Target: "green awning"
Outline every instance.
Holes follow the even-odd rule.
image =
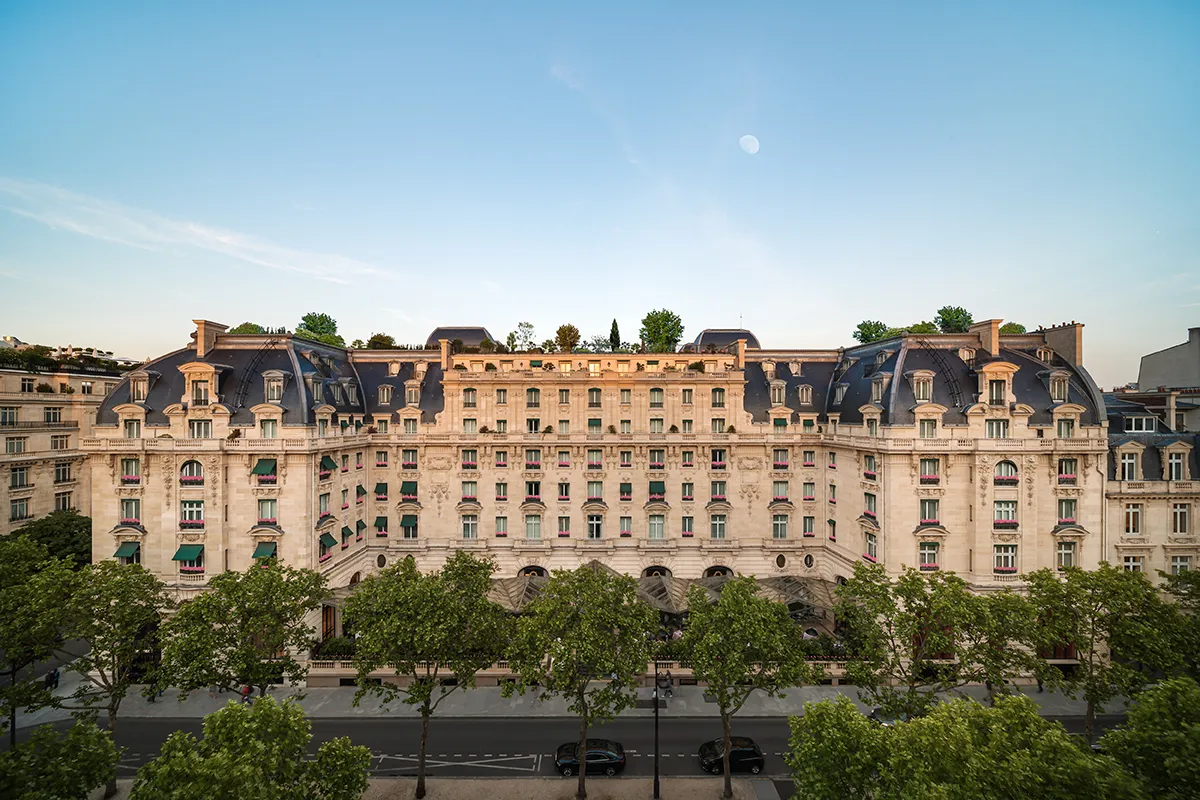
[[[348,526],[342,526],[341,533],[344,539],[348,538],[354,535],[354,531]]]
[[[256,560],[276,557],[277,551],[277,542],[259,542],[256,547],[253,553],[252,558]]]
[[[386,530],[388,527],[388,517],[384,516],[380,516],[376,518],[374,525],[375,529]]]
[[[356,524],[356,531],[360,532],[366,528],[367,524],[362,520],[358,520]]]
[[[328,470],[333,470],[337,468],[337,462],[331,457],[327,455],[322,457],[320,464],[321,469]]]
[[[620,483],[620,494],[632,494],[632,483]]]
[[[356,431],[362,428],[363,424],[362,420],[355,420],[354,424],[355,426]]]
[[[417,494],[417,481],[403,481],[401,487],[401,494],[407,496]]]
[[[116,558],[131,558],[138,554],[140,547],[140,543],[127,541],[120,544],[113,557]]]
[[[327,533],[322,533],[319,539],[320,543],[326,547],[333,547],[337,545],[337,541],[331,534]]]
[[[402,528],[413,528],[417,527],[417,515],[403,515],[400,523]]]
[[[647,360],[646,363],[648,365],[658,365],[660,361],[656,360]]]
[[[542,360],[538,359],[531,359],[529,363],[530,363],[530,367],[542,367]]]
[[[383,482],[376,484],[375,489],[375,495],[381,495],[386,496],[388,492],[388,484]]]
[[[276,459],[260,458],[252,470],[253,475],[276,475]]]
[[[340,423],[340,427],[343,429],[347,429],[349,426],[349,422],[346,420],[341,420]]]
[[[651,481],[649,485],[649,490],[650,494],[665,494],[665,482],[655,481]]]
[[[361,485],[356,485],[356,496],[362,497],[367,494],[367,490]]]
[[[198,545],[191,544],[187,545],[181,545],[176,552],[172,560],[179,561],[197,561],[201,556],[204,549],[204,545]]]
[[[774,427],[788,427],[788,419],[781,417],[774,419]]]

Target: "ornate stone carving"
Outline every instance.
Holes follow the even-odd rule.
[[[447,456],[427,456],[425,460],[427,468],[431,470],[447,470],[451,469],[453,462],[451,458]]]
[[[945,495],[945,489],[941,488],[925,487],[915,489],[917,497],[941,497]]]
[[[753,484],[743,484],[739,491],[739,494],[743,500],[748,503],[752,503],[758,499],[760,490],[758,486]]]
[[[118,497],[140,497],[143,493],[143,489],[140,487],[117,487],[116,492]]]
[[[744,470],[758,470],[762,468],[763,462],[762,458],[756,456],[748,457],[739,457],[738,464],[739,469]]]
[[[1006,543],[1014,543],[1020,540],[1019,533],[1013,532],[993,532],[993,540],[997,542]]]

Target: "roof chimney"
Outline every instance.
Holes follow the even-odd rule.
[[[229,326],[206,320],[192,320],[197,327],[195,334],[197,358],[204,358],[207,353],[213,349],[217,336],[227,330]]]
[[[450,339],[442,338],[438,340],[440,348],[440,360],[441,366],[444,371],[450,368]]]
[[[990,319],[973,324],[968,328],[968,332],[979,337],[981,349],[985,350],[995,357],[999,355],[1000,343],[999,329],[1003,320],[997,319]]]
[[[1045,343],[1070,364],[1077,365],[1082,365],[1082,323],[1071,322],[1043,331]]]

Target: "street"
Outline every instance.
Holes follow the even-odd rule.
[[[560,744],[578,738],[578,723],[571,718],[505,719],[434,719],[431,723],[427,774],[440,777],[521,777],[553,775],[553,751]],[[421,727],[419,720],[379,719],[312,719],[314,748],[324,741],[339,736],[349,736],[353,743],[369,747],[372,753],[371,773],[381,778],[414,775]],[[719,719],[674,719],[660,718],[661,775],[668,776],[701,776],[696,755],[698,745],[721,734]],[[200,735],[201,721],[191,719],[120,719],[116,740],[124,750],[118,777],[131,777],[139,766],[154,757],[165,738],[176,729]],[[629,718],[593,727],[588,736],[614,739],[622,743],[627,753],[627,775],[653,775],[653,720],[646,718]],[[787,748],[788,726],[786,718],[739,718],[734,717],[733,734],[752,737],[767,754],[766,775],[779,778],[790,777],[781,755]],[[1071,732],[1083,732],[1083,717],[1056,718]],[[1121,715],[1098,716],[1097,727],[1102,731],[1122,721]]]

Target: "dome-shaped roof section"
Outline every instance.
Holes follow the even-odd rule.
[[[693,345],[696,351],[701,352],[711,346],[719,351],[734,346],[739,339],[747,340],[747,348],[756,349],[762,349],[757,337],[751,331],[744,329],[705,329],[695,339]]]
[[[485,327],[467,327],[438,327],[427,337],[426,346],[432,348],[437,347],[440,339],[445,339],[452,342],[456,339],[460,339],[465,347],[478,347],[484,339],[495,341],[495,339]]]

